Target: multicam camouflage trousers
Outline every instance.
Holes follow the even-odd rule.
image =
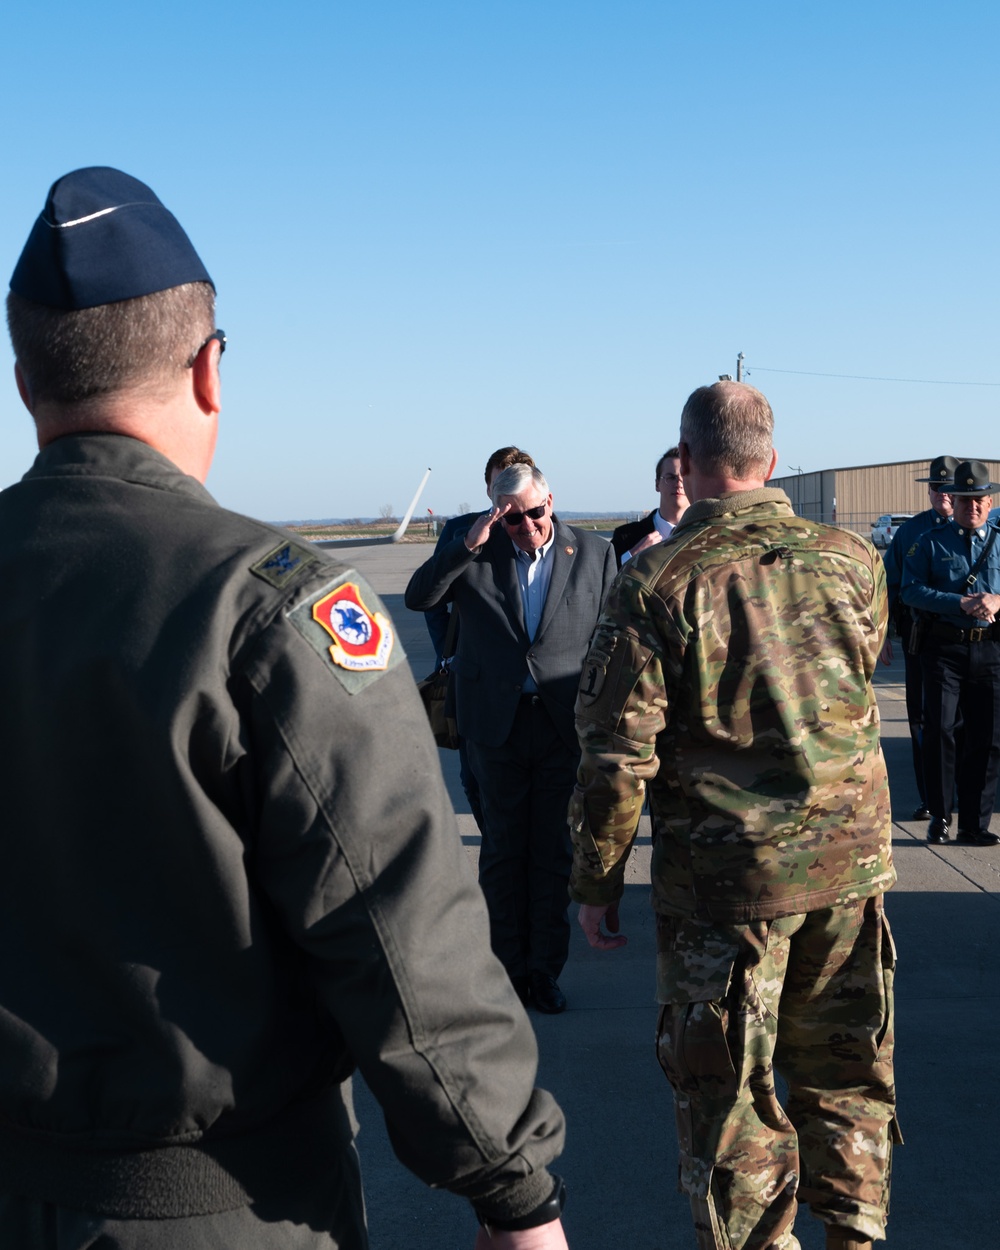
[[[802,915],[735,925],[658,915],[658,992],[662,1006],[657,1039],[658,1058],[674,1089],[680,1156],[680,1189],[689,1195],[700,1250],[799,1250],[792,1229],[798,1202],[806,1202],[819,1219],[873,1239],[883,1239],[888,1207],[891,1143],[900,1140],[894,1118],[892,990],[894,951],[880,896]],[[788,1085],[786,1107],[781,1107],[775,1085],[776,1070]]]

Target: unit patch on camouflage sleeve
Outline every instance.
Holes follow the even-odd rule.
[[[594,703],[602,692],[607,676],[607,670],[617,639],[612,636],[609,649],[604,649],[593,640],[582,670],[578,698],[585,706]]]
[[[328,583],[286,613],[287,618],[313,648],[329,665],[330,669],[350,693],[355,693],[405,658],[402,646],[398,643],[393,626],[375,592],[354,570],[346,570],[332,583]]]

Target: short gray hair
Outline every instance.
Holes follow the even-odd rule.
[[[738,480],[749,480],[767,472],[770,467],[773,451],[773,412],[763,394],[747,384],[727,381],[697,388],[689,397],[682,412],[680,438],[687,446],[691,459],[697,470],[707,474],[728,476]]]
[[[537,467],[517,462],[504,470],[495,479],[491,495],[494,505],[501,496],[510,496],[519,494],[530,485],[535,485],[545,496],[551,492],[544,476]]]

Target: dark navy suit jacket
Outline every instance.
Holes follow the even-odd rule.
[[[655,529],[654,518],[656,514],[656,508],[644,518],[638,521],[624,524],[616,528],[613,532],[611,542],[619,562],[637,541]]]

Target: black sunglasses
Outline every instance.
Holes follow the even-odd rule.
[[[543,503],[535,507],[521,512],[508,512],[502,518],[505,524],[511,528],[515,528],[519,526],[526,517],[535,520],[541,519],[544,515],[546,510],[547,504]]]
[[[217,329],[210,335],[205,340],[193,354],[187,363],[186,367],[191,368],[200,353],[207,345],[213,341],[218,341],[220,345],[220,357],[226,351],[227,339],[225,332],[221,329]]]

